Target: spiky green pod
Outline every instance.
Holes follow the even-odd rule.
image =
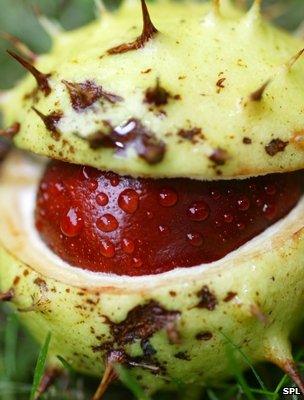
[[[105,13],[96,22],[75,31],[55,35],[51,53],[36,58],[35,67],[41,72],[39,88],[34,78],[29,76],[11,91],[2,105],[7,126],[19,121],[21,130],[13,137],[17,146],[44,155],[126,174],[146,176],[190,177],[202,179],[241,177],[298,169],[303,167],[302,107],[303,59],[292,65],[292,61],[303,47],[301,41],[265,23],[260,16],[257,2],[246,15],[238,11],[227,2],[213,6],[192,3],[180,4],[163,1],[149,6],[154,29],[147,27],[146,38],[140,43],[141,21],[140,8],[138,2],[128,2],[116,13]],[[128,140],[117,146],[119,134],[132,131],[131,121],[138,121],[148,138],[146,143]]]

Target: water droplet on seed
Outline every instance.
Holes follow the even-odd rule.
[[[119,185],[120,181],[119,177],[117,176],[113,176],[112,178],[111,176],[110,182],[113,187],[115,187]]]
[[[136,191],[132,189],[125,189],[119,196],[118,200],[118,204],[121,209],[127,213],[131,214],[135,213],[138,207],[139,201],[139,197]]]
[[[201,234],[197,233],[188,233],[187,236],[187,238],[192,246],[197,247],[201,246],[203,242],[203,238],[202,238]]]
[[[176,192],[172,189],[168,188],[165,188],[161,190],[159,194],[159,202],[162,206],[166,207],[170,207],[174,206],[177,202],[178,200],[178,196]]]
[[[99,192],[101,193],[98,193],[96,197],[96,201],[99,206],[103,206],[107,205],[109,200],[107,194],[103,192]]]
[[[142,260],[138,258],[134,257],[133,259],[134,265],[136,268],[140,268],[143,264]]]
[[[194,203],[189,207],[188,211],[188,215],[191,220],[199,222],[206,220],[209,216],[210,212],[208,205],[204,202],[203,201],[199,201],[195,203]]]
[[[244,196],[244,197],[239,198],[237,201],[238,209],[242,211],[247,211],[250,207],[250,202],[248,198]]]
[[[167,233],[171,232],[170,231],[169,227],[168,227],[164,225],[159,225],[158,228],[159,232],[163,234]]]
[[[133,253],[135,249],[135,245],[133,241],[129,239],[125,238],[123,238],[122,243],[122,248],[123,252],[127,254],[131,254]]]
[[[275,185],[271,184],[270,184],[268,185],[267,185],[264,187],[266,194],[271,196],[275,195],[277,190]]]
[[[224,221],[227,223],[231,223],[233,220],[234,219],[232,214],[228,213],[225,213],[224,216]]]
[[[83,227],[83,223],[82,219],[76,209],[72,208],[70,208],[68,212],[61,218],[60,223],[60,228],[63,234],[66,236],[71,238],[76,236],[79,235]]]
[[[98,228],[100,230],[104,232],[110,232],[115,231],[118,227],[118,223],[116,219],[113,215],[109,214],[105,214],[99,218],[96,223],[96,225]]]
[[[110,240],[104,239],[103,239],[100,244],[100,251],[103,256],[107,258],[111,258],[114,257],[115,253],[115,248],[113,244]]]

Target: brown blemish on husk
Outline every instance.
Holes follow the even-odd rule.
[[[86,139],[92,149],[97,149],[101,147],[112,148],[116,149],[116,153],[123,153],[130,147],[134,148],[138,155],[148,163],[151,164],[156,164],[162,161],[164,157],[166,148],[165,143],[158,139],[156,137],[153,132],[149,131],[138,119],[131,119],[124,125],[119,127],[113,128],[107,122],[106,125],[107,134],[102,130],[98,131]]]
[[[270,143],[265,146],[265,149],[266,153],[272,157],[276,155],[277,153],[282,152],[284,151],[286,147],[289,143],[288,141],[282,141],[281,139],[277,138],[275,139],[273,139]]]
[[[181,351],[175,354],[174,355],[175,358],[186,361],[191,361],[191,358],[188,353],[184,351]]]
[[[237,295],[237,293],[235,292],[229,291],[223,300],[225,302],[229,302],[234,299]]]
[[[110,328],[110,330],[115,342],[122,346],[128,343],[132,343],[136,340],[148,340],[153,334],[162,329],[166,329],[171,328],[173,323],[175,325],[180,314],[180,311],[169,311],[165,309],[158,303],[152,300],[149,303],[137,306],[128,312],[126,319],[119,323],[115,323],[111,321],[106,316],[106,321]]]
[[[205,332],[200,332],[196,334],[195,338],[200,341],[208,341],[212,339],[213,335],[212,333],[208,331],[203,331]]]
[[[180,100],[182,96],[178,95],[174,95],[174,97],[171,93],[161,86],[159,77],[158,79],[157,77],[155,86],[151,87],[148,88],[145,93],[145,100],[144,98],[145,103],[152,104],[158,107],[168,104],[169,99]]]
[[[94,104],[98,99],[102,98],[109,102],[113,104],[119,102],[123,100],[123,98],[119,96],[109,92],[103,90],[102,86],[97,85],[92,81],[88,80],[84,82],[80,83],[71,82],[64,80],[62,82],[66,87],[69,93],[70,98],[73,108],[78,112],[87,108]]]
[[[21,126],[19,122],[15,122],[9,127],[5,129],[0,129],[0,136],[10,140],[14,138],[15,135],[19,133],[20,129]]]
[[[51,93],[51,88],[49,84],[49,79],[51,75],[50,73],[46,74],[43,73],[36,69],[32,64],[22,57],[20,56],[16,53],[8,50],[7,52],[27,70],[33,75],[36,80],[38,86],[41,91],[47,96]]]
[[[204,139],[204,136],[202,132],[202,129],[197,127],[193,127],[195,128],[185,129],[181,129],[177,132],[178,136],[191,142],[195,144],[196,142],[197,144],[198,139]]]
[[[204,285],[201,290],[197,292],[197,296],[200,298],[199,303],[194,307],[206,309],[210,311],[213,311],[216,307],[218,303],[218,301],[215,295],[209,288],[207,285]]]
[[[43,122],[47,130],[48,130],[52,133],[52,137],[56,140],[59,140],[60,136],[60,134],[57,130],[57,125],[62,117],[63,117],[63,113],[60,111],[55,111],[48,115],[45,115],[34,107],[31,107],[40,118]]]
[[[219,93],[225,88],[225,84],[224,84],[226,80],[226,78],[224,77],[220,78],[216,83],[217,89],[217,93]]]
[[[248,145],[252,144],[252,139],[248,137],[244,137],[242,142],[244,142],[242,143]]]
[[[213,151],[213,152],[209,157],[210,160],[215,164],[219,166],[220,166],[224,165],[229,158],[228,152],[225,150],[221,148],[218,148]]]
[[[143,29],[141,35],[134,41],[129,43],[125,43],[118,46],[112,48],[108,50],[108,54],[119,54],[134,50],[141,48],[158,32],[151,21],[145,0],[141,0],[142,11],[143,21]]]

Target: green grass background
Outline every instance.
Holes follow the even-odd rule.
[[[44,370],[47,342],[41,351],[19,324],[15,314],[11,313],[6,306],[1,306],[0,311],[0,400],[18,400],[29,399],[35,388],[35,382],[39,381]],[[33,13],[33,5],[38,5],[42,12],[51,18],[59,21],[65,29],[71,29],[86,23],[94,18],[94,0],[0,0],[0,31],[8,32],[19,37],[35,51],[40,52],[46,51],[50,46],[50,39],[42,29]],[[249,372],[244,375],[241,373],[235,360],[235,353],[241,351],[227,338],[227,354],[235,379],[226,383],[219,382],[217,386],[203,389],[192,387],[180,387],[177,393],[157,393],[152,400],[240,400],[244,399],[253,400],[277,400],[283,398],[281,394],[281,387],[293,384],[275,368],[268,365],[261,365],[254,369],[248,359]],[[99,381],[76,374],[66,366],[66,371],[42,397],[43,399],[70,400],[85,400],[90,398]],[[290,30],[294,30],[304,18],[304,0],[264,0],[264,10],[269,15],[275,15],[275,23]],[[125,369],[119,369],[119,375],[125,385],[115,384],[105,396],[105,400],[135,399],[148,400],[140,388],[132,380]],[[0,89],[5,89],[11,87],[17,79],[21,77],[23,73],[22,69],[6,55],[5,50],[11,46],[5,41],[0,38]],[[300,340],[295,350],[300,368],[304,371],[304,356],[303,347]],[[106,5],[110,8],[116,8],[121,0],[107,0]],[[297,400],[298,396],[290,397],[288,399]]]

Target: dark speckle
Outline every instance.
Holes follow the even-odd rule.
[[[18,285],[20,281],[20,277],[18,276],[16,276],[13,282],[14,287],[15,286]]]
[[[217,89],[217,93],[221,93],[219,92],[226,87],[225,86],[224,84],[226,80],[227,79],[223,77],[219,79],[216,83]]]
[[[237,295],[237,293],[235,292],[229,291],[224,299],[224,302],[229,302],[234,299]]]
[[[281,141],[283,140],[276,138],[278,139],[273,139],[269,144],[265,146],[265,150],[267,154],[273,157],[274,156],[279,152],[283,152],[289,143],[288,141]]]
[[[203,341],[207,341],[212,339],[213,335],[212,333],[208,331],[203,331],[205,332],[200,332],[196,334],[195,338],[198,340]]]
[[[185,352],[182,351],[177,353],[173,356],[176,358],[181,360],[190,361],[191,359],[188,353],[186,352]]]
[[[221,148],[218,148],[213,151],[213,152],[209,157],[209,158],[214,164],[219,165],[224,165],[229,158],[228,152],[225,150]]]
[[[243,139],[243,143],[247,145],[252,144],[252,139],[248,137],[244,137]]]
[[[197,292],[197,296],[200,298],[199,303],[195,306],[198,308],[203,308],[212,311],[215,309],[218,303],[217,299],[214,293],[210,291],[209,287],[206,285],[204,285],[201,290]]]
[[[169,329],[174,324],[175,324],[180,314],[178,311],[169,311],[165,309],[156,302],[151,300],[149,303],[135,307],[128,313],[126,319],[119,323],[113,323],[107,317],[106,319],[116,343],[123,345],[128,343],[132,343],[136,340],[139,339],[144,341],[148,339],[156,332],[164,328]]]
[[[198,138],[204,139],[204,135],[202,133],[202,129],[200,128],[194,127],[196,128],[186,129],[180,129],[177,134],[184,139],[188,140],[194,143],[196,143]]]
[[[144,98],[145,103],[152,104],[158,107],[166,105],[168,103],[169,99],[180,100],[181,96],[177,94],[178,95],[171,95],[170,92],[161,86],[159,78],[157,78],[155,86],[148,88],[145,93],[145,100]]]

